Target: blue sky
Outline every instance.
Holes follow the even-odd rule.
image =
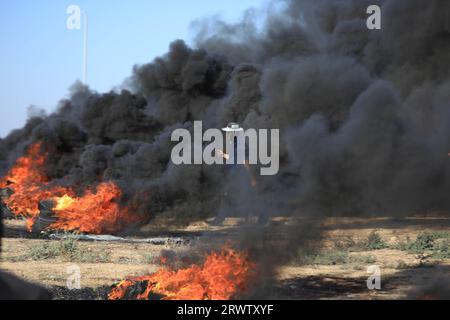
[[[190,31],[190,23],[197,19],[217,15],[227,21],[237,21],[248,7],[259,7],[263,0],[235,0],[229,1],[207,0],[128,0],[76,0],[72,1],[50,0],[27,0],[11,1],[1,0],[0,5],[0,37],[1,41],[0,58],[0,137],[3,137],[13,129],[21,127],[25,123],[28,106],[32,105],[51,111],[55,109],[58,101],[68,95],[68,88],[78,79],[82,77],[83,53],[83,30],[67,30],[66,25],[67,16],[66,9],[69,5],[74,4],[87,11],[89,16],[88,71],[88,83],[91,88],[100,92],[108,91],[128,77],[134,64],[145,63],[166,52],[170,42],[176,39],[184,39],[187,43],[191,43],[192,35]]]

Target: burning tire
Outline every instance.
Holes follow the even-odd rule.
[[[41,232],[46,230],[51,224],[55,223],[57,219],[56,218],[52,210],[54,206],[54,201],[50,200],[44,200],[39,202],[39,209],[40,213],[36,219],[32,227],[32,232]]]
[[[14,216],[6,204],[4,200],[5,199],[7,199],[13,192],[11,189],[6,187],[7,188],[4,188],[0,189],[0,215],[4,218],[11,218]]]

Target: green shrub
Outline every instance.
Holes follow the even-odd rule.
[[[41,243],[30,247],[29,255],[32,260],[43,260],[55,258],[62,258],[69,261],[88,262],[95,262],[97,263],[108,262],[109,258],[109,253],[104,251],[98,252],[92,252],[81,246],[80,246],[76,235],[71,234],[67,234],[60,240]]]
[[[358,245],[352,238],[348,236],[343,239],[342,239],[335,241],[334,246],[335,249],[340,250],[353,250],[357,248],[358,246]]]
[[[365,243],[365,248],[368,250],[377,250],[387,248],[388,246],[384,240],[382,238],[376,231],[372,231],[369,235]]]
[[[58,242],[57,242],[60,255],[70,260],[77,260],[76,258],[80,256],[83,252],[79,245],[76,235],[72,234],[67,234]]]
[[[407,237],[406,241],[400,243],[395,247],[400,250],[405,251],[412,253],[422,253],[426,251],[431,251],[434,258],[439,259],[450,259],[450,238],[448,232],[423,232],[418,235],[414,241]]]
[[[59,256],[60,254],[59,247],[56,243],[50,242],[44,242],[44,243],[36,245],[31,246],[30,249],[29,254],[32,260],[42,260],[54,258]]]
[[[370,255],[355,255],[351,257],[350,261],[354,263],[365,264],[371,264],[376,262],[377,261],[376,258]]]
[[[435,246],[433,253],[433,258],[440,259],[450,259],[450,242],[448,239],[444,239],[441,243]]]
[[[338,250],[334,249],[324,249],[326,250],[321,250],[317,252],[300,252],[298,261],[302,264],[311,265],[333,265],[344,264],[349,261],[349,256],[347,251]]]
[[[426,232],[419,234],[413,242],[409,237],[407,237],[405,242],[401,242],[395,247],[398,249],[403,251],[407,251],[411,253],[421,253],[427,250],[432,250],[434,246],[435,237],[432,233]]]
[[[434,245],[435,238],[433,234],[425,232],[426,233],[419,234],[416,239],[412,246],[412,250],[418,251],[431,250],[433,249]]]

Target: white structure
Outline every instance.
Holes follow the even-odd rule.
[[[227,150],[229,145],[234,148],[235,139],[237,139],[238,135],[244,132],[244,129],[239,126],[239,124],[235,123],[230,123],[224,128],[221,130],[225,132],[226,144]]]

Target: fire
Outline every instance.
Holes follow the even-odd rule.
[[[64,210],[65,209],[73,205],[76,201],[75,199],[66,194],[62,197],[56,198],[56,204],[53,210],[58,211]]]
[[[34,183],[43,183],[47,182],[47,177],[42,172],[42,167],[45,163],[46,159],[46,155],[41,152],[41,142],[37,142],[30,146],[25,156],[23,156],[17,159],[15,165],[1,181],[1,186],[3,187],[12,185],[15,186]]]
[[[106,182],[99,184],[94,192],[87,190],[81,197],[77,197],[73,189],[65,187],[51,186],[50,181],[45,173],[45,163],[48,155],[42,151],[42,142],[36,142],[29,147],[25,155],[17,159],[15,164],[0,182],[0,188],[9,187],[13,192],[9,197],[2,199],[14,215],[27,217],[26,227],[31,231],[33,225],[40,213],[38,205],[41,200],[53,199],[55,203],[53,211],[57,220],[47,228],[52,229],[85,232],[97,234],[105,232],[116,232],[128,224],[138,222],[138,218],[130,214],[128,209],[121,207],[117,202],[122,194],[118,186],[111,182]]]
[[[115,233],[127,225],[138,222],[138,218],[130,214],[129,210],[120,206],[116,201],[121,197],[122,193],[118,186],[112,182],[103,182],[97,186],[96,191],[87,190],[82,197],[73,197],[69,195],[53,198],[56,204],[53,208],[57,221],[48,228],[69,231],[76,231],[95,234],[105,233]]]
[[[246,252],[236,251],[228,247],[224,247],[219,252],[213,252],[207,257],[202,265],[193,265],[187,268],[178,270],[174,270],[170,268],[162,268],[156,272],[148,276],[129,278],[118,283],[111,291],[108,296],[108,299],[113,300],[123,299],[127,293],[127,290],[138,282],[147,281],[147,286],[144,292],[136,296],[136,299],[143,300],[148,300],[151,293],[155,294],[162,295],[164,300],[229,300],[244,292],[249,282],[255,275],[255,264],[250,261]]]
[[[222,157],[226,160],[229,160],[230,157],[229,154],[225,153],[223,150],[219,149],[216,150],[216,154],[218,157]]]
[[[48,186],[49,180],[45,173],[44,166],[48,155],[42,152],[42,142],[36,142],[29,147],[25,155],[17,159],[15,164],[9,171],[0,181],[0,188],[9,187],[14,193],[6,199],[2,199],[14,215],[24,215],[27,219],[27,227],[30,231],[39,213],[38,202],[56,196],[67,194],[72,194],[71,190],[61,187],[52,187]]]

